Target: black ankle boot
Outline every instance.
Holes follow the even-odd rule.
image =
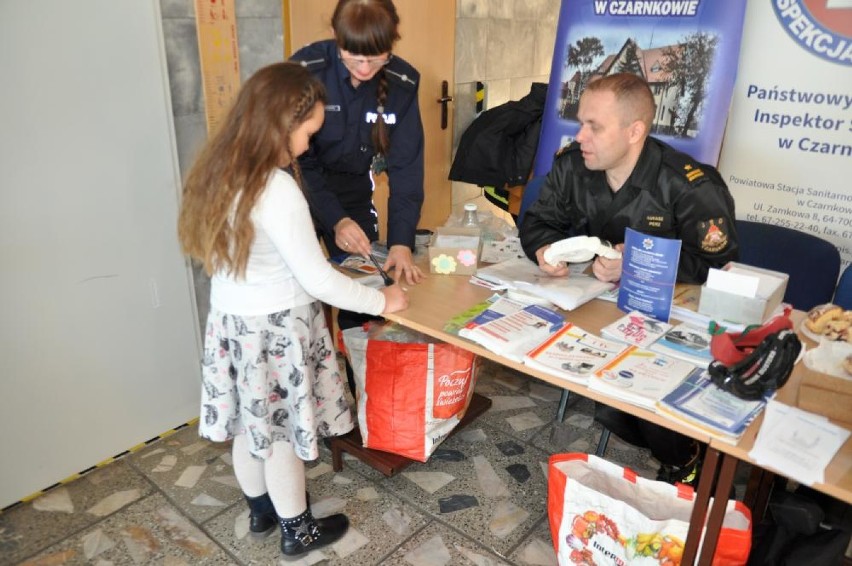
[[[247,502],[250,510],[250,515],[249,530],[251,535],[255,537],[265,538],[271,534],[278,523],[278,517],[268,493],[254,498],[245,496]],[[310,495],[306,490],[305,494],[307,507],[310,508]]]
[[[342,513],[319,519],[314,518],[309,509],[296,517],[290,518],[279,518],[281,529],[281,550],[285,557],[292,556],[297,556],[332,543],[340,539],[347,532],[349,525],[348,518]]]
[[[278,521],[277,515],[271,500],[267,493],[257,497],[252,497],[244,496],[247,502],[250,510],[249,525],[250,534],[255,537],[265,538],[273,532],[274,528]]]

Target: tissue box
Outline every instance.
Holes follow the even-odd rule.
[[[439,227],[433,235],[429,247],[429,256],[430,272],[434,273],[452,275],[472,275],[476,271],[481,250],[481,234],[479,229],[473,228],[449,227]]]
[[[761,324],[770,317],[783,300],[789,276],[784,273],[760,268],[730,261],[722,270],[736,270],[739,274],[753,276],[760,279],[759,292],[756,297],[747,297],[704,285],[701,289],[698,312],[714,319],[746,324]]]

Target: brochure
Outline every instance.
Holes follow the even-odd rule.
[[[666,355],[682,359],[706,369],[713,359],[710,349],[711,336],[707,330],[685,323],[680,323],[669,330],[658,340],[648,347],[649,349]]]
[[[524,364],[572,382],[587,384],[590,375],[612,360],[628,346],[623,343],[605,339],[590,333],[575,325],[569,323],[554,335],[526,355],[523,360]]]
[[[687,378],[690,373],[703,371],[688,362],[669,357],[631,345],[621,354],[593,375],[589,382],[589,388],[617,399],[650,409],[655,410],[657,402]]]
[[[474,328],[520,310],[524,308],[527,304],[500,295],[497,299],[484,310],[472,318],[458,331],[458,335],[465,338],[469,338],[470,333]]]
[[[502,356],[521,363],[525,354],[543,342],[565,325],[565,321],[561,314],[557,312],[538,305],[527,305],[522,309],[511,313],[474,327],[465,334],[467,338]]]
[[[627,228],[625,232],[625,239],[623,253],[622,274],[617,304],[622,311],[627,312],[635,310],[665,322],[669,321],[678,267],[681,244],[680,240],[652,236]]]
[[[710,432],[727,442],[734,443],[740,438],[750,424],[763,410],[767,400],[749,401],[743,400],[715,386],[706,371],[692,373],[687,379],[659,401],[657,407],[662,414],[702,430]]]
[[[671,324],[665,323],[637,311],[632,311],[626,315],[601,329],[602,336],[641,347],[647,347],[661,337],[672,328]]]
[[[478,269],[475,273],[475,277],[505,289],[517,289],[530,293],[548,300],[560,308],[566,310],[572,310],[614,287],[614,283],[601,282],[594,277],[572,269],[571,273],[565,277],[552,277],[547,275],[533,262],[526,258],[516,258]]]

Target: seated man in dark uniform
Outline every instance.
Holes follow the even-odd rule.
[[[581,126],[574,142],[559,152],[541,190],[540,197],[525,214],[520,236],[525,253],[551,276],[568,276],[567,265],[551,266],[543,258],[544,251],[553,243],[568,237],[582,235],[598,237],[622,248],[626,227],[648,234],[682,240],[677,281],[703,284],[711,267],[717,268],[737,259],[738,248],[734,223],[734,202],[722,178],[713,167],[699,163],[668,145],[649,136],[655,109],[654,98],[646,82],[638,76],[622,73],[600,78],[588,84],[580,99],[578,118]],[[597,403],[594,418],[627,442],[648,448],[661,463],[658,479],[673,482],[693,483],[700,463],[701,446],[691,439],[609,407]],[[592,267],[595,277],[605,281],[619,281],[622,269],[622,261],[598,257]]]

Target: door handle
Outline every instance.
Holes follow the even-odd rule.
[[[448,81],[442,81],[441,90],[441,98],[437,99],[437,102],[442,105],[441,114],[441,129],[443,130],[447,129],[448,121],[448,103],[453,101],[453,97],[448,94]]]

